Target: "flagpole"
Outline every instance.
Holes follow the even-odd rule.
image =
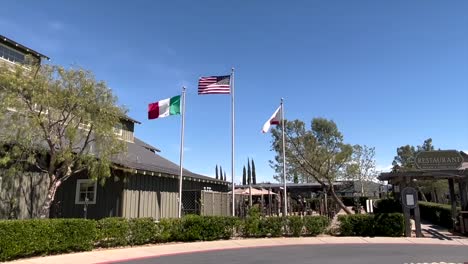
[[[180,153],[180,165],[179,182],[179,186],[178,207],[178,218],[182,218],[182,196],[183,176],[183,168],[184,148],[184,139],[185,119],[185,100],[186,88],[184,85],[182,88],[182,96],[181,100],[182,100],[181,104],[182,106],[181,117],[182,121],[181,126],[181,132]]]
[[[235,216],[235,181],[234,183],[235,175],[235,162],[234,158],[235,154],[235,142],[234,138],[235,134],[235,105],[234,94],[235,96],[234,89],[234,68],[232,68],[231,71],[230,85],[231,91],[231,114],[232,122],[231,126],[232,130],[231,132],[232,136],[232,146],[231,161],[232,189],[232,216]]]
[[[282,97],[281,100],[281,110],[282,130],[282,139],[283,159],[283,181],[284,187],[283,185],[284,191],[284,203],[283,216],[286,216],[287,214],[287,198],[286,169],[286,162],[285,143],[285,130],[284,111],[284,101]]]

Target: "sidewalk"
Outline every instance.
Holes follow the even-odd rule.
[[[370,238],[366,237],[335,237],[323,236],[321,237],[287,238],[244,239],[204,242],[184,243],[153,245],[127,248],[98,250],[93,251],[52,256],[31,258],[8,262],[12,264],[62,264],[109,263],[121,260],[125,260],[166,255],[207,251],[259,247],[297,245],[316,245],[339,244],[424,244],[448,245],[466,246],[468,251],[468,239],[460,239],[442,240],[431,238],[407,238],[401,237],[397,238],[381,237]]]

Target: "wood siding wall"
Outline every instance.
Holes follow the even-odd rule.
[[[45,195],[47,191],[49,181],[47,176],[45,174],[25,172],[20,175],[6,175],[4,171],[0,171],[0,219],[6,219],[10,218],[15,219],[20,219],[35,218],[39,216],[39,211],[45,200]]]
[[[152,176],[138,174],[140,175],[135,175],[129,176],[123,192],[123,204],[122,217],[132,218],[151,217],[156,219],[177,217],[178,178]],[[183,191],[192,190],[203,190],[204,187],[210,187],[214,191],[218,191],[223,192],[227,191],[228,186],[216,184],[199,182],[197,181],[184,180],[183,185]]]
[[[92,219],[98,219],[108,217],[114,217],[122,215],[121,209],[122,205],[122,194],[124,183],[123,178],[118,175],[114,175],[114,177],[109,178],[103,186],[98,183],[97,188],[96,204],[89,204],[87,207],[87,218]],[[58,191],[57,191],[55,200],[52,206],[50,216],[56,218],[84,218],[84,204],[75,204],[77,179],[88,179],[87,175],[80,175],[71,178],[66,181],[60,186]]]

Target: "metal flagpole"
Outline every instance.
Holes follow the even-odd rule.
[[[235,176],[235,163],[234,159],[235,151],[235,143],[234,139],[235,133],[235,106],[234,101],[235,103],[234,96],[234,68],[232,68],[231,71],[230,85],[231,91],[231,112],[232,122],[231,126],[232,130],[232,152],[231,163],[232,169],[231,167],[232,183],[232,216],[235,216],[235,184],[234,180]]]
[[[184,85],[182,88],[182,99],[181,97],[182,103],[182,107],[181,116],[182,120],[181,129],[181,133],[180,154],[180,165],[179,184],[179,188],[178,207],[178,217],[181,218],[182,216],[182,196],[183,176],[183,172],[184,142],[184,138],[185,118],[185,100],[186,88]]]
[[[283,158],[283,179],[284,187],[283,185],[284,191],[284,203],[283,216],[286,216],[287,214],[287,201],[286,172],[286,163],[285,144],[285,132],[284,113],[284,101],[282,97],[281,100],[281,110],[282,130],[282,138]]]

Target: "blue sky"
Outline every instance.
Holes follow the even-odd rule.
[[[316,116],[334,120],[344,135],[346,143],[375,146],[378,169],[387,168],[391,163],[397,147],[407,144],[419,144],[431,136],[435,146],[444,149],[468,150],[468,28],[468,1],[440,1],[426,0],[404,1],[261,1],[118,1],[31,1],[4,2],[0,25],[1,33],[52,58],[51,63],[80,66],[92,70],[98,79],[105,80],[129,111],[130,116],[144,123],[136,127],[136,136],[162,149],[163,156],[178,163],[180,132],[180,117],[173,117],[150,121],[146,120],[148,103],[176,95],[184,84],[188,87],[187,103],[185,167],[200,174],[213,175],[215,165],[220,164],[230,175],[230,97],[221,95],[197,96],[197,77],[204,75],[228,74],[233,66],[236,70],[236,174],[240,175],[248,157],[255,159],[259,181],[272,181],[273,172],[267,162],[275,155],[270,150],[271,135],[260,134],[261,126],[277,107],[281,97],[285,98],[287,119],[300,119],[308,123]]]

